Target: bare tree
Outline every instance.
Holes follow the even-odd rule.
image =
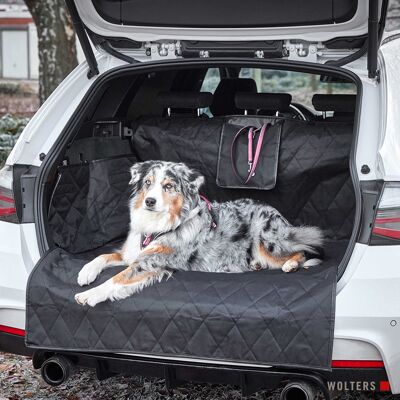
[[[389,31],[400,29],[400,0],[390,0],[389,3],[387,19],[386,26],[386,30]]]
[[[70,16],[63,0],[25,0],[36,26],[38,38],[39,66],[39,95],[40,101],[42,104],[64,78],[68,75],[77,64],[76,40],[72,22]]]

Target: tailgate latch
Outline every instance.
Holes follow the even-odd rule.
[[[289,41],[286,41],[285,45],[288,55],[288,60],[303,61],[317,63],[317,59],[318,55],[319,47],[322,48],[323,46],[317,43],[309,43],[303,42],[293,43]]]
[[[146,55],[151,57],[152,60],[169,59],[176,59],[180,52],[180,45],[179,41],[175,42],[163,42],[159,43],[155,42],[149,42],[145,44],[146,50]]]

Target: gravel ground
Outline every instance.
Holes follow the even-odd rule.
[[[242,398],[239,390],[233,387],[218,385],[209,385],[189,384],[174,390],[172,396],[166,391],[163,380],[142,378],[138,376],[126,377],[121,376],[108,379],[101,382],[97,381],[94,372],[89,370],[79,370],[64,384],[56,388],[48,386],[41,378],[39,371],[33,369],[30,358],[0,352],[0,400],[11,400],[28,399],[37,400],[41,399],[58,400],[87,400],[91,399],[134,400],[157,400],[162,399],[185,400],[236,400]],[[370,400],[375,399],[386,400],[399,399],[393,396],[366,395],[357,393],[347,393],[340,395],[333,395],[334,400]],[[279,391],[273,392],[261,392],[245,399],[252,400],[279,400]]]

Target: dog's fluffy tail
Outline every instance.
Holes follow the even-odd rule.
[[[318,264],[322,262],[323,254],[323,249],[324,237],[323,233],[321,229],[317,227],[307,226],[301,226],[299,227],[293,226],[289,228],[289,231],[286,237],[290,249],[294,252],[304,252],[307,260],[304,264],[305,267],[313,266]]]

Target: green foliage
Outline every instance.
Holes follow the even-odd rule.
[[[0,135],[4,134],[13,135],[19,135],[27,124],[29,120],[28,118],[22,118],[10,115],[11,114],[7,114],[0,118]]]
[[[22,118],[16,117],[7,114],[0,118],[0,166],[3,165],[8,155],[17,141],[20,134],[30,119],[26,118]]]
[[[21,86],[19,83],[7,82],[0,82],[0,95],[11,95],[20,94],[22,91]]]

